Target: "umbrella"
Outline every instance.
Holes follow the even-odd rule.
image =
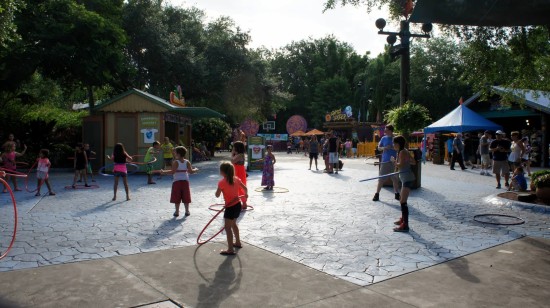
[[[303,136],[306,134],[303,131],[299,130],[295,132],[290,135],[292,137],[298,137]]]
[[[325,133],[321,131],[316,129],[312,129],[314,130],[311,130],[304,135],[309,136],[318,135],[322,135]]]

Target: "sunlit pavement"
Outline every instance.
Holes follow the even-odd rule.
[[[343,159],[345,168],[338,174],[323,174],[321,162],[318,171],[309,171],[307,158],[298,154],[275,153],[277,160],[275,167],[275,186],[289,189],[287,193],[256,192],[261,180],[261,172],[250,172],[248,179],[250,202],[254,209],[243,214],[239,223],[242,238],[245,243],[358,285],[363,286],[424,268],[526,236],[550,239],[550,207],[513,202],[496,197],[495,181],[493,177],[480,176],[478,170],[451,171],[447,165],[422,164],[422,188],[413,191],[409,199],[411,229],[409,233],[393,233],[393,221],[400,216],[399,202],[393,199],[393,192],[386,188],[381,193],[379,202],[371,201],[377,181],[360,182],[358,180],[378,175],[376,167],[366,164],[364,159]],[[191,176],[192,203],[190,216],[173,218],[173,205],[169,203],[171,181],[168,176],[156,181],[158,185],[147,185],[145,175],[129,176],[131,201],[127,202],[120,182],[117,202],[112,200],[112,177],[96,176],[98,189],[64,189],[72,180],[72,174],[52,173],[51,178],[58,195],[37,197],[27,192],[16,192],[19,217],[16,241],[8,256],[0,262],[0,271],[5,271],[133,254],[196,245],[196,237],[213,214],[207,206],[220,202],[214,195],[218,178],[219,157],[215,161],[195,163],[202,172]],[[7,195],[3,194],[0,198],[2,252],[10,241],[13,224],[13,209]],[[511,226],[488,225],[473,221],[475,215],[488,213],[512,215],[524,219],[526,224]],[[224,243],[226,236],[220,235],[213,242]]]

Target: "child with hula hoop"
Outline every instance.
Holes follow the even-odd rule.
[[[175,155],[176,159],[171,163],[171,170],[162,170],[158,171],[162,174],[173,174],[173,181],[171,193],[170,202],[175,204],[175,211],[173,216],[178,218],[179,214],[180,205],[183,201],[185,208],[185,216],[190,216],[189,207],[189,203],[191,203],[191,195],[189,185],[189,175],[198,172],[198,169],[192,167],[191,162],[186,159],[187,149],[182,146],[177,146],[175,149]]]
[[[235,255],[235,251],[234,248],[242,248],[237,220],[240,214],[242,205],[241,206],[240,191],[244,190],[244,198],[248,197],[246,185],[235,175],[235,169],[232,163],[228,162],[222,162],[220,166],[220,174],[223,178],[218,183],[218,187],[215,196],[219,197],[222,193],[225,201],[225,209],[224,214],[225,226],[224,226],[227,237],[228,249],[220,252],[221,255]],[[233,242],[233,235],[235,238],[235,242]]]
[[[416,178],[411,169],[411,165],[416,165],[416,161],[412,152],[409,152],[405,147],[406,139],[402,136],[397,136],[393,138],[393,146],[398,155],[397,159],[393,156],[391,156],[390,161],[394,163],[399,172],[399,179],[402,184],[400,195],[400,202],[402,215],[400,219],[393,223],[399,226],[392,230],[398,232],[409,232],[409,211],[407,202],[410,191]]]
[[[40,196],[41,194],[40,189],[41,191],[41,186],[45,183],[47,186],[50,196],[57,195],[53,191],[50,184],[49,177],[49,171],[51,167],[51,163],[49,160],[49,149],[41,149],[39,153],[39,157],[37,159],[37,192],[34,196]]]
[[[119,177],[122,177],[125,189],[126,195],[126,200],[128,201],[130,200],[129,193],[129,189],[127,179],[127,168],[126,163],[132,161],[132,157],[128,155],[122,143],[118,143],[114,145],[112,156],[107,155],[108,160],[113,160],[114,164],[113,170],[114,180],[114,195],[111,201],[115,201],[117,193]]]
[[[90,187],[87,180],[87,172],[88,158],[85,151],[84,151],[82,143],[78,143],[75,148],[74,159],[74,168],[75,172],[72,187],[74,189],[76,189],[76,182],[80,175],[83,178],[85,183],[85,187]]]
[[[146,162],[146,172],[148,176],[148,180],[147,184],[156,184],[156,182],[154,182],[152,178],[153,168],[153,164],[152,162],[154,161],[155,155],[159,153],[160,146],[160,142],[156,141],[154,141],[152,147],[149,148],[146,153],[144,159],[145,164]]]
[[[21,153],[15,151],[16,147],[16,143],[12,141],[9,141],[4,144],[5,148],[5,152],[2,154],[3,168],[9,172],[6,175],[6,181],[11,177],[14,187],[14,191],[22,191],[18,187],[16,177],[14,176],[10,176],[9,171],[16,172],[16,158],[24,155],[27,149],[25,144],[24,149]],[[5,187],[2,193],[7,193],[7,189]]]
[[[89,174],[92,182],[95,182],[94,176],[93,175],[92,164],[90,160],[92,155],[95,156],[96,154],[96,152],[92,151],[90,148],[90,144],[86,143],[82,146],[84,146],[84,150],[88,159],[87,170],[87,174]],[[81,178],[79,182],[81,182],[82,179]]]
[[[245,166],[245,146],[242,141],[235,142],[233,147],[231,163],[233,164],[235,171],[235,175],[240,179],[242,183],[246,186],[247,182],[247,176]],[[245,209],[247,208],[247,197],[241,199],[242,201],[242,208]],[[244,191],[240,189],[240,195],[244,195]]]

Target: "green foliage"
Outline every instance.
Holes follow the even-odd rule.
[[[546,174],[541,175],[532,180],[533,184],[536,188],[549,188],[550,186],[550,173],[546,173]]]
[[[374,8],[380,9],[385,6],[388,6],[391,19],[398,20],[403,14],[403,10],[405,6],[406,0],[326,0],[325,5],[325,10],[330,9],[334,9],[339,3],[343,6],[347,5],[360,6],[364,6],[370,14]]]
[[[537,179],[537,178],[542,176],[545,175],[550,174],[550,170],[548,169],[545,170],[541,170],[533,172],[532,172],[530,177],[532,182],[533,181]]]
[[[369,63],[366,72],[362,75],[361,75],[359,80],[366,80],[364,89],[358,89],[359,91],[363,90],[364,100],[370,100],[369,109],[370,115],[369,120],[377,122],[382,122],[383,118],[383,113],[389,108],[398,104],[399,100],[400,67],[398,62],[391,62],[388,53],[384,53],[379,55],[371,61]],[[370,93],[365,93],[368,88]]]
[[[450,111],[450,108],[456,107],[461,96],[465,98],[472,93],[472,89],[463,81],[462,77],[465,71],[478,69],[474,67],[467,69],[463,66],[464,59],[461,58],[461,54],[464,44],[460,44],[448,38],[431,38],[433,39],[419,41],[420,43],[413,46],[411,52],[411,71],[410,96],[412,101],[421,101],[423,106],[428,108],[433,118],[440,118]]]
[[[298,114],[308,117],[308,121],[312,127],[316,126],[320,127],[326,113],[350,105],[355,108],[358,104],[354,90],[358,81],[357,76],[363,73],[368,63],[368,56],[358,56],[349,44],[339,41],[331,36],[319,39],[311,39],[294,42],[275,52],[270,59],[271,74],[280,78],[280,90],[292,94],[292,98],[287,102],[285,111],[277,116],[277,127],[285,127],[285,121],[294,114]]]
[[[225,140],[229,137],[231,133],[231,129],[228,123],[220,119],[215,118],[211,119],[202,119],[194,122],[192,134],[193,134],[193,139],[197,142],[216,142]]]
[[[409,134],[414,131],[425,127],[431,120],[428,109],[421,105],[416,104],[411,101],[407,101],[403,106],[394,108],[390,110],[386,113],[385,118],[386,123],[389,123],[394,125],[396,131],[400,132],[405,138],[408,138]]]
[[[5,0],[0,3],[0,47],[6,46],[6,44],[17,39],[18,37],[16,30],[17,28],[14,22],[14,17],[17,12],[25,5],[24,1],[20,0]]]
[[[72,111],[64,109],[57,107],[46,105],[37,105],[28,111],[20,118],[23,123],[28,123],[34,121],[40,121],[48,123],[55,122],[54,129],[64,129],[76,127],[80,127],[82,124],[82,118],[88,115],[88,111]]]

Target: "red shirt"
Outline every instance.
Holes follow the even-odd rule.
[[[241,201],[239,197],[239,191],[240,185],[242,182],[238,177],[234,177],[234,184],[232,185],[224,178],[219,181],[218,186],[218,187],[222,192],[225,202],[225,206],[228,207],[233,206],[237,204]]]

